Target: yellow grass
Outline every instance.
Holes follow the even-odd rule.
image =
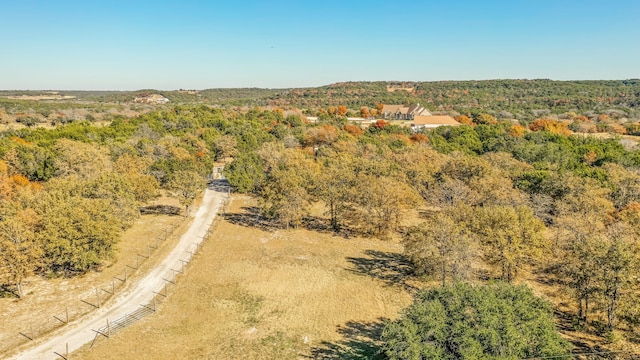
[[[349,239],[302,229],[268,232],[246,224],[250,217],[232,216],[235,224],[226,220],[218,223],[213,237],[209,239],[170,293],[169,299],[159,307],[159,312],[118,333],[110,339],[100,339],[92,349],[85,347],[72,356],[77,359],[150,359],[171,358],[194,359],[274,359],[370,357],[384,319],[396,317],[412,300],[407,288],[416,284],[407,274],[408,268],[400,256],[401,246],[397,243],[366,239]],[[251,202],[249,198],[237,198],[232,202],[230,212],[238,214]]]

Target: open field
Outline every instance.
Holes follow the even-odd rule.
[[[227,359],[371,358],[374,351],[372,346],[383,325],[383,319],[395,318],[400,310],[411,302],[410,289],[419,284],[409,274],[409,267],[401,255],[401,246],[395,243],[369,239],[348,239],[302,229],[270,232],[251,226],[253,217],[245,209],[251,205],[249,198],[235,197],[226,220],[218,224],[213,238],[209,239],[175,287],[170,290],[169,300],[162,304],[158,313],[135,324],[108,340],[100,339],[92,349],[85,347],[73,355],[76,359],[156,359],[160,358]]]

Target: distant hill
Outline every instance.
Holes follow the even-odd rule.
[[[245,105],[258,102],[266,102],[268,98],[277,94],[288,91],[289,89],[232,88],[225,88],[223,89],[189,90],[173,90],[169,91],[150,89],[144,89],[133,91],[75,91],[71,90],[49,91],[42,91],[28,90],[16,91],[0,90],[0,98],[11,98],[14,100],[38,100],[36,97],[44,98],[40,100],[67,100],[94,102],[111,103],[132,102],[135,98],[142,97],[151,94],[160,94],[171,100],[173,104],[190,103]],[[67,99],[62,99],[62,97],[70,97]]]
[[[359,82],[342,82],[319,87],[286,89],[225,88],[198,90],[176,90],[168,91],[149,89],[128,91],[0,91],[0,98],[20,96],[46,96],[54,93],[61,97],[74,97],[60,101],[73,102],[125,103],[147,94],[159,94],[169,99],[172,104],[188,104],[199,103],[213,105],[246,106],[268,106],[293,107],[313,109],[344,105],[351,109],[358,109],[362,106],[374,107],[376,103],[391,104],[421,104],[434,111],[447,111],[454,110],[462,113],[481,109],[497,112],[531,112],[539,109],[559,113],[570,111],[580,112],[619,109],[634,117],[640,117],[640,80],[562,81],[539,79],[535,80],[494,80],[472,81],[401,82],[395,81]]]
[[[549,109],[555,112],[597,110],[612,108],[635,110],[640,109],[640,80],[572,81],[543,80],[496,80],[474,81],[401,82],[350,82],[338,83],[320,87],[295,89],[270,96],[268,100],[271,105],[286,106],[296,106],[306,108],[346,105],[350,108],[365,106],[373,107],[376,103],[393,104],[404,104],[419,103],[433,110],[453,110],[462,111],[476,109],[514,111],[541,109]]]

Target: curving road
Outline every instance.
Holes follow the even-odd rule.
[[[154,291],[159,292],[164,288],[165,279],[174,279],[174,269],[181,269],[183,265],[183,260],[190,260],[192,253],[203,239],[227,196],[227,186],[225,180],[219,180],[213,182],[205,191],[201,205],[195,214],[191,226],[182,236],[176,246],[159,265],[152,270],[127,292],[118,296],[112,301],[104,305],[92,313],[65,327],[64,331],[41,342],[35,342],[34,346],[10,358],[11,359],[62,359],[56,353],[65,354],[67,343],[69,352],[75,351],[83,345],[94,340],[95,331],[105,326],[108,320],[118,319],[139,309],[141,305],[150,303],[155,295]]]

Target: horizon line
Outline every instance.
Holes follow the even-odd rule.
[[[274,90],[281,90],[319,88],[344,83],[375,83],[379,82],[388,83],[432,83],[455,82],[471,82],[475,81],[479,82],[516,80],[523,81],[542,81],[565,82],[609,81],[630,81],[635,80],[640,81],[640,78],[631,77],[623,79],[569,79],[561,80],[546,78],[506,78],[451,80],[357,80],[338,81],[326,84],[314,86],[286,87],[265,87],[247,86],[229,87],[193,88],[177,88],[171,89],[149,88],[125,89],[64,89],[60,88],[38,89],[0,89],[0,92],[22,91],[37,92],[58,92],[62,91],[73,92],[137,92],[150,90],[157,91],[195,91],[218,90],[247,89]]]

